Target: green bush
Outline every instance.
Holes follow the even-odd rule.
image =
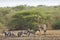
[[[45,17],[43,13],[40,12],[42,11],[38,11],[35,9],[31,10],[28,10],[20,12],[17,12],[16,15],[15,14],[12,18],[14,19],[12,20],[8,23],[8,28],[13,29],[25,29],[29,28],[32,29],[36,29],[38,25],[38,22],[37,17],[38,19],[37,13],[39,16],[39,23],[41,21],[40,18],[43,20],[44,18],[45,20]],[[9,28],[9,26],[10,26],[10,27]]]
[[[57,30],[60,29],[60,20],[57,20],[53,23],[52,28]]]

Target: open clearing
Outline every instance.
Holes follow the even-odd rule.
[[[60,40],[60,30],[47,30],[46,35],[36,36],[32,36],[32,35],[29,37],[4,37],[0,38],[0,40]],[[18,31],[14,31],[15,35]],[[41,32],[43,35],[43,30]]]
[[[47,30],[46,34],[60,34],[60,30]]]
[[[60,35],[60,30],[47,30],[46,33],[48,35]],[[18,34],[16,33],[22,30],[20,30],[18,31],[13,31],[16,36]],[[44,32],[45,31],[41,30],[41,34],[44,34]],[[0,36],[2,36],[2,33],[0,33]]]

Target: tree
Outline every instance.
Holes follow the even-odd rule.
[[[11,27],[12,29],[12,27],[16,29],[25,29],[23,28],[27,29],[25,28],[35,29],[36,28],[38,23],[37,22],[36,17],[38,17],[34,15],[38,12],[34,9],[32,10],[27,10],[29,11],[25,10],[27,11],[17,12],[16,15],[13,16],[14,20],[11,20],[8,25],[10,26],[9,29]],[[40,14],[39,11],[38,13]]]

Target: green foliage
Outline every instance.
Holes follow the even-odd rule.
[[[20,5],[20,6],[13,7],[1,8],[0,9],[0,26],[3,27],[1,26],[7,27],[12,30],[18,29],[16,30],[21,29],[28,29],[26,28],[35,29],[38,27],[38,23],[41,24],[45,24],[43,23],[47,24],[47,29],[60,29],[59,25],[60,27],[59,23],[60,25],[59,21],[60,22],[59,20],[60,16],[60,6],[55,6],[51,7],[40,5],[36,6],[38,7],[24,5]],[[55,26],[58,25],[57,27]],[[57,20],[57,21],[56,22],[56,20]]]
[[[60,29],[60,19],[58,20],[57,20],[54,22],[52,26],[54,27],[51,28],[56,29]]]
[[[35,14],[35,12],[33,11],[27,11],[23,12],[19,12],[15,15],[13,16],[14,20],[13,19],[10,23],[9,21],[9,26],[13,27],[17,29],[23,29],[27,28],[34,29],[37,25]]]

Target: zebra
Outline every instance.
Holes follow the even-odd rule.
[[[3,31],[3,36],[8,37],[14,37],[15,36],[13,32],[11,31]]]

